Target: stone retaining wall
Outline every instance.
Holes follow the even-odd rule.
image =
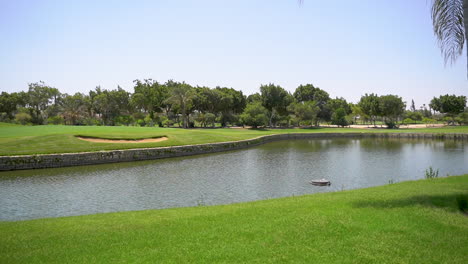
[[[76,153],[54,154],[29,155],[17,156],[0,156],[0,171],[13,170],[34,169],[98,164],[120,162],[147,160],[211,153],[245,148],[258,145],[277,140],[315,138],[344,137],[376,137],[399,138],[457,139],[468,140],[468,134],[451,134],[403,133],[293,133],[289,134],[280,134],[263,136],[251,139],[231,142],[213,143],[194,145],[166,147],[105,151]]]

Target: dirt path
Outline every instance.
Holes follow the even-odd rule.
[[[105,139],[95,138],[81,137],[77,137],[78,139],[90,142],[99,143],[144,143],[157,142],[164,141],[168,139],[167,137],[152,138],[133,140],[113,139]]]

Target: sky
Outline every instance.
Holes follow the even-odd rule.
[[[337,0],[333,1],[304,0],[302,5],[296,0],[135,0],[131,1],[45,0],[0,0],[0,91],[14,92],[28,89],[28,83],[42,81],[64,93],[87,92],[99,85],[105,89],[115,89],[118,85],[133,93],[133,80],[150,78],[163,82],[171,79],[201,86],[225,86],[241,90],[248,95],[259,91],[260,84],[274,83],[293,93],[298,85],[309,83],[326,91],[333,97],[341,97],[356,103],[364,93],[391,94],[402,96],[409,106],[412,99],[419,106],[442,94],[468,95],[467,62],[465,53],[455,64],[445,66],[433,33],[430,12],[430,0]]]

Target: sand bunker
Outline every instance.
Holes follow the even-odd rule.
[[[168,139],[167,137],[152,138],[140,139],[136,140],[120,139],[107,139],[97,138],[83,137],[77,136],[77,138],[85,141],[99,143],[147,143],[164,141]]]

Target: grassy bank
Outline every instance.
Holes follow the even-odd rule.
[[[124,262],[173,263],[254,262],[258,263],[279,262],[323,263],[468,263],[468,216],[457,210],[456,197],[461,194],[468,195],[468,175],[400,183],[365,189],[333,193],[328,193],[221,206],[139,211],[16,222],[0,222],[0,263],[34,263],[39,262],[72,263],[106,263]]]
[[[191,129],[187,130],[174,128],[140,127],[114,127],[92,126],[25,126],[0,124],[0,155],[15,155],[40,154],[94,151],[136,148],[171,146],[208,143],[239,140],[252,138],[263,135],[282,133],[298,133],[359,132],[371,133],[380,132],[403,132],[434,133],[468,133],[468,127],[456,127],[390,130],[386,129],[367,129],[333,128],[295,129],[266,129],[262,130],[242,129]],[[159,142],[131,144],[127,143],[98,143],[88,142],[78,139],[77,135],[92,137],[130,139],[136,139],[167,136],[168,140]]]

